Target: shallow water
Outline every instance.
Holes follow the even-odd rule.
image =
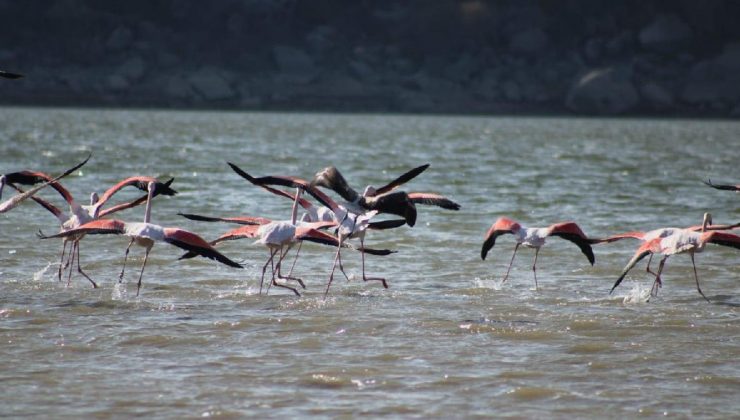
[[[35,231],[56,232],[55,219],[32,202],[0,217],[0,412],[6,416],[109,417],[123,415],[155,417],[352,417],[362,415],[402,417],[619,417],[628,416],[733,417],[740,409],[738,250],[711,245],[695,259],[708,303],[696,292],[689,256],[670,257],[659,297],[643,302],[650,284],[643,261],[611,296],[608,291],[638,244],[629,240],[595,247],[596,265],[592,267],[573,244],[553,237],[538,255],[537,272],[540,291],[533,291],[532,249],[519,250],[508,282],[500,283],[513,249],[513,239],[502,235],[485,261],[479,260],[483,233],[502,214],[533,226],[574,219],[592,237],[628,230],[699,224],[704,211],[711,211],[717,224],[738,221],[740,195],[704,187],[700,180],[739,183],[737,144],[740,122],[529,118],[67,110],[4,108],[0,110],[0,173],[30,168],[57,173],[93,152],[93,159],[75,176],[64,181],[80,201],[129,175],[174,176],[178,196],[155,199],[152,222],[189,229],[211,239],[234,226],[187,221],[177,211],[214,215],[257,215],[279,219],[288,218],[291,203],[248,185],[224,163],[230,160],[254,175],[287,174],[310,178],[318,169],[335,164],[356,188],[380,184],[421,163],[432,163],[427,171],[407,185],[408,190],[441,192],[463,205],[459,213],[421,206],[416,227],[368,234],[368,246],[398,250],[390,257],[367,257],[368,274],[388,278],[390,289],[362,282],[359,253],[343,254],[351,282],[337,276],[327,300],[322,297],[333,255],[332,248],[306,244],[295,270],[309,286],[301,299],[282,289],[258,295],[260,269],[269,254],[250,240],[224,243],[219,249],[247,266],[238,271],[201,258],[177,262],[180,250],[163,243],[153,247],[139,298],[134,293],[143,250],[133,248],[124,285],[117,284],[126,238],[88,235],[81,244],[83,268],[102,286],[95,290],[77,274],[69,287],[56,279],[60,242],[35,238]],[[119,215],[125,220],[140,221],[143,207]],[[121,200],[139,196],[127,190]],[[41,195],[59,201],[51,190]]]

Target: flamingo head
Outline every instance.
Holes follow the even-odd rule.
[[[702,231],[706,231],[707,227],[712,225],[713,224],[712,217],[711,213],[705,212],[703,216]]]
[[[95,192],[92,192],[90,195],[90,205],[93,206],[98,203],[99,199],[99,195]]]
[[[3,189],[6,183],[6,177],[7,176],[4,175],[0,176],[0,200],[1,198]]]
[[[370,185],[366,187],[362,195],[365,197],[373,197],[377,195],[377,191],[375,187]]]

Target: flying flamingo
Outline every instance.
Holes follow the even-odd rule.
[[[726,190],[738,192],[740,193],[740,184],[735,185],[719,184],[713,184],[710,179],[707,181],[703,183],[713,188],[721,190]]]
[[[581,250],[591,264],[594,264],[595,258],[591,246],[592,240],[585,235],[578,225],[573,222],[569,222],[557,223],[545,228],[525,228],[518,223],[506,217],[500,217],[491,227],[486,233],[481,252],[481,257],[484,261],[487,254],[494,245],[497,237],[506,234],[511,234],[515,235],[516,245],[506,273],[501,283],[507,280],[516,253],[520,245],[535,249],[535,255],[532,268],[534,276],[535,289],[538,290],[536,271],[536,265],[538,254],[540,249],[545,243],[546,238],[550,236],[557,236],[575,243]]]
[[[91,156],[90,155],[81,163],[69,169],[62,174],[52,179],[39,184],[29,190],[15,196],[1,203],[0,204],[0,213],[4,213],[11,210],[27,199],[33,197],[37,192],[72,173],[84,165],[88,161]],[[2,192],[7,182],[7,175],[0,175],[0,199],[2,196]]]
[[[139,189],[146,191],[149,182],[154,182],[155,188],[155,195],[174,195],[178,193],[170,187],[173,180],[172,178],[164,184],[151,177],[143,176],[134,176],[123,180],[106,190],[102,196],[98,197],[97,193],[92,193],[90,205],[79,205],[67,189],[57,182],[51,184],[52,188],[56,189],[69,205],[69,214],[65,213],[45,200],[33,196],[36,202],[49,211],[59,220],[62,230],[69,230],[79,227],[84,224],[110,214],[142,204],[147,199],[146,195],[130,202],[117,205],[107,209],[101,210],[102,206],[106,204],[116,193],[127,186],[134,186]],[[73,266],[75,257],[77,258],[77,271],[85,277],[92,283],[93,287],[97,287],[96,283],[81,269],[79,243],[84,235],[63,238],[63,246],[61,254],[58,275],[60,282],[63,269],[69,266]],[[8,183],[32,184],[50,180],[49,176],[45,173],[32,171],[22,171],[7,175]],[[64,264],[64,258],[68,241],[72,243],[68,260]],[[68,278],[68,285],[71,280],[71,267]]]
[[[292,188],[302,189],[332,211],[338,221],[337,232],[338,244],[337,251],[327,287],[327,294],[332,281],[337,262],[341,265],[341,249],[345,239],[358,238],[362,249],[364,249],[364,237],[371,218],[380,211],[374,210],[359,215],[349,212],[345,207],[338,204],[325,194],[305,180],[296,177],[286,176],[269,176],[258,178],[254,178],[233,163],[229,163],[232,169],[238,174],[253,184],[261,186],[266,185],[279,185]],[[362,273],[363,281],[380,281],[385,289],[388,285],[385,278],[367,276],[365,270],[365,253],[361,251],[362,263]],[[409,215],[396,208],[397,212],[388,211],[388,213]],[[415,208],[410,207],[413,211],[413,218],[415,221]],[[406,218],[406,224],[410,219]]]
[[[659,228],[647,231],[633,231],[612,235],[604,238],[596,239],[592,239],[592,244],[609,243],[624,239],[639,239],[643,244],[652,240],[665,238],[685,230],[697,232],[726,230],[731,230],[740,227],[740,223],[729,225],[712,225],[712,215],[709,213],[704,213],[703,218],[703,223],[700,225],[696,225],[685,228],[679,228],[671,227]],[[656,279],[651,290],[651,296],[657,296],[657,287],[661,287],[662,284],[656,274],[650,268],[653,255],[650,253],[646,268],[646,272],[656,277]]]
[[[18,79],[23,77],[23,75],[17,73],[7,72],[9,71],[0,70],[0,77],[8,79]]]
[[[625,267],[610,291],[610,295],[622,281],[628,272],[645,256],[655,254],[664,255],[659,264],[658,270],[655,274],[656,279],[650,294],[657,293],[656,284],[662,284],[660,277],[666,261],[669,256],[684,253],[690,253],[698,293],[708,302],[710,301],[701,290],[695,263],[694,254],[703,251],[706,244],[711,243],[740,249],[740,236],[715,230],[711,231],[699,232],[687,229],[673,231],[669,236],[657,237],[642,243],[632,258]]]
[[[351,210],[356,209],[370,210],[373,208],[368,204],[379,197],[392,191],[417,176],[430,166],[426,164],[408,171],[395,180],[384,186],[379,188],[372,186],[367,186],[361,195],[349,186],[346,180],[336,167],[332,166],[325,168],[317,173],[312,182],[313,185],[320,186],[331,189],[337,193],[348,203],[347,207]],[[413,192],[405,193],[413,204],[433,205],[450,210],[459,210],[461,205],[441,195],[435,193]]]
[[[156,182],[149,182],[147,187],[148,191],[144,221],[143,223],[129,223],[113,219],[100,219],[84,224],[79,227],[52,235],[46,236],[39,232],[39,237],[43,239],[61,237],[68,237],[83,234],[120,234],[131,238],[125,254],[123,267],[118,280],[122,280],[130,247],[135,243],[145,248],[145,255],[137,284],[137,296],[139,295],[143,274],[150,252],[156,241],[162,241],[186,250],[235,268],[243,268],[241,265],[231,260],[219,252],[197,234],[177,228],[162,226],[150,223],[151,213],[151,202],[155,192]]]

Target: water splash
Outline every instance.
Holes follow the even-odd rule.
[[[115,282],[111,292],[111,299],[114,301],[124,301],[128,299],[128,294],[126,284],[121,282]]]
[[[623,301],[624,304],[643,304],[649,302],[651,295],[651,289],[643,286],[639,283],[635,283],[634,287],[624,296]]]
[[[33,274],[33,280],[37,282],[42,280],[44,276],[49,270],[52,266],[58,266],[58,263],[51,263],[49,262],[45,267],[38,271]]]

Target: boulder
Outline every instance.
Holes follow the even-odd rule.
[[[536,28],[531,28],[515,33],[511,38],[509,42],[509,48],[513,53],[517,53],[529,55],[533,55],[543,50],[547,45],[548,41],[547,34],[542,29],[535,27]]]
[[[188,80],[194,89],[205,99],[211,101],[229,99],[235,97],[236,93],[222,73],[219,69],[211,67],[206,67],[188,76]]]
[[[315,78],[318,72],[313,60],[309,54],[302,50],[294,47],[289,46],[277,45],[272,50],[273,57],[279,72],[277,76],[280,82],[296,84],[307,84]]]
[[[693,30],[680,18],[673,14],[663,14],[658,16],[649,24],[640,31],[639,36],[640,44],[647,50],[664,53],[674,53],[685,47],[691,40],[693,36]]]
[[[133,40],[133,33],[128,27],[124,26],[119,26],[113,30],[108,37],[105,46],[108,50],[116,51],[124,49],[128,47],[132,44]]]
[[[619,68],[611,67],[612,68],[592,69],[577,79],[567,94],[565,104],[568,109],[578,113],[608,115],[620,114],[629,110],[636,106],[639,100],[638,92],[632,82],[630,72]]]
[[[702,105],[716,104],[720,102],[735,103],[740,100],[740,44],[728,44],[720,54],[711,59],[700,62],[694,65],[689,73],[686,83],[681,93],[681,100],[693,105]]]
[[[673,94],[669,90],[657,83],[651,81],[641,84],[639,91],[642,97],[646,102],[655,108],[660,109],[671,108],[675,106],[675,99]]]

